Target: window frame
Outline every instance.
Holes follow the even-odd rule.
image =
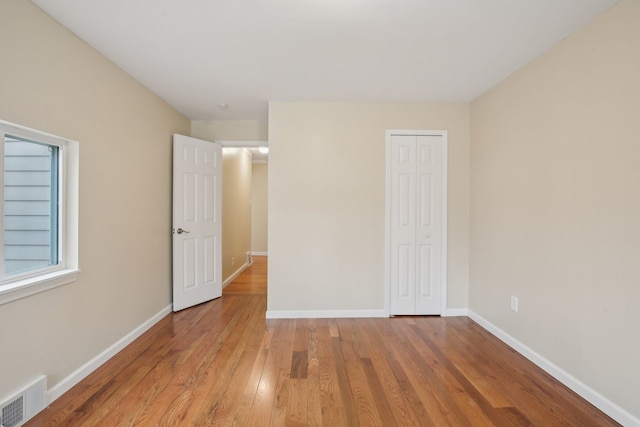
[[[5,121],[0,120],[0,134],[4,142],[5,135],[21,138],[36,142],[58,147],[58,201],[59,205],[58,216],[58,264],[18,274],[5,277],[2,270],[0,277],[0,305],[63,285],[74,282],[77,278],[79,272],[78,263],[78,174],[79,170],[78,153],[78,142]],[[0,175],[0,184],[4,189],[4,148],[2,148],[3,160]],[[4,248],[4,224],[0,232],[0,238]],[[4,223],[4,207],[0,212]],[[4,196],[1,201],[4,206]]]

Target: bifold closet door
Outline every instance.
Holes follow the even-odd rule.
[[[443,136],[409,135],[392,135],[390,151],[390,246],[390,315],[418,315],[441,314],[443,238],[443,220],[442,216],[443,190]]]

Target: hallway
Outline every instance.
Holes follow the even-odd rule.
[[[253,263],[248,267],[234,280],[223,289],[223,296],[228,295],[237,295],[241,294],[248,295],[266,295],[267,291],[267,256],[253,256]]]

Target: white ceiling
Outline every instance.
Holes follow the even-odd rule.
[[[32,0],[35,4],[189,118],[195,120],[267,120],[267,101],[329,101],[445,103],[468,102],[617,2],[613,0]],[[224,111],[217,107],[221,102],[229,105]]]

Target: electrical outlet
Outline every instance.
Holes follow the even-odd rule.
[[[231,257],[231,266],[234,266],[235,264],[235,257]]]
[[[515,296],[511,296],[511,310],[515,311],[513,312],[518,312],[518,298]]]

